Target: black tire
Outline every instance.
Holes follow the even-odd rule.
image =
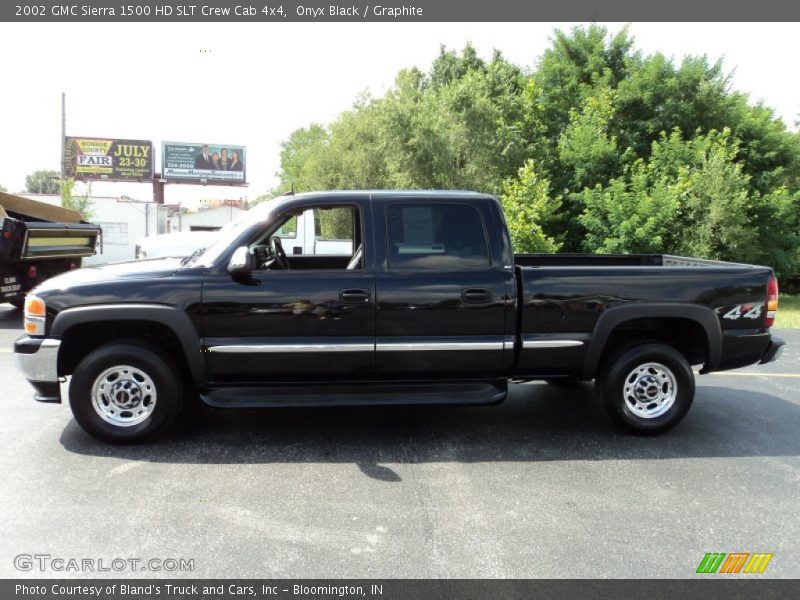
[[[691,406],[695,392],[694,375],[689,364],[683,355],[670,346],[660,343],[645,343],[632,347],[628,346],[619,350],[605,364],[596,380],[596,391],[603,404],[607,416],[617,426],[626,432],[638,435],[656,435],[671,429],[683,419]]]
[[[74,370],[69,389],[69,399],[74,418],[83,429],[92,436],[102,441],[112,443],[133,443],[152,439],[164,433],[172,427],[181,413],[184,395],[183,377],[172,361],[156,347],[137,342],[127,342],[102,346],[86,356]],[[123,398],[138,397],[138,404],[130,411],[119,408],[110,402],[110,393],[98,392],[98,409],[93,396],[96,381],[112,392],[115,385],[125,386],[129,382],[138,389]],[[101,382],[100,378],[105,372],[123,366],[130,366],[131,370],[121,370],[115,379],[113,372]],[[106,420],[115,418],[119,420],[144,418],[140,421],[127,424],[116,424]],[[105,407],[106,419],[101,415],[100,403]],[[148,397],[152,403],[148,413]]]

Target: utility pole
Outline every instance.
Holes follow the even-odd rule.
[[[65,92],[62,92],[61,97],[61,177],[62,183],[65,178],[66,173],[65,154],[66,132],[66,109]]]

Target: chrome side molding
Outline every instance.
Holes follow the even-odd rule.
[[[221,353],[290,353],[313,352],[367,352],[374,351],[383,352],[418,351],[499,351],[509,347],[513,347],[513,339],[492,341],[436,341],[404,342],[396,341],[371,343],[359,342],[313,343],[289,343],[283,342],[248,344],[220,345],[211,345],[206,348],[206,352]]]
[[[290,353],[313,352],[369,352],[374,351],[375,345],[371,343],[341,343],[331,344],[309,343],[308,344],[296,343],[291,344],[285,343],[275,343],[273,344],[249,344],[211,346],[207,348],[207,352],[224,353]]]
[[[523,339],[523,348],[528,349],[549,349],[575,347],[584,345],[586,342],[579,340],[557,339]]]
[[[380,352],[393,351],[469,351],[492,350],[503,350],[504,346],[503,341],[490,342],[488,341],[460,341],[456,342],[378,342],[375,349]]]

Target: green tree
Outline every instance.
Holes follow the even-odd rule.
[[[559,139],[558,146],[558,156],[561,164],[571,170],[574,187],[582,189],[602,182],[615,171],[620,158],[616,135],[610,133],[609,125],[614,115],[613,99],[614,95],[613,91],[607,88],[600,88],[595,94],[588,97],[581,110],[571,109],[569,122]]]
[[[439,56],[433,61],[428,79],[429,85],[435,88],[444,87],[463,78],[471,71],[486,71],[486,64],[478,55],[471,43],[467,44],[459,56],[456,52],[447,49],[444,45],[440,46]]]
[[[538,175],[533,161],[528,161],[520,168],[516,178],[505,180],[500,198],[509,228],[514,251],[518,253],[550,253],[558,251],[561,245],[556,239],[545,232],[554,221],[561,204],[560,198],[550,196],[549,181]]]
[[[632,52],[633,40],[625,27],[616,36],[610,36],[605,28],[593,25],[587,27],[575,27],[568,33],[558,30],[554,32],[552,46],[545,51],[532,77],[537,81],[545,134],[554,147],[569,121],[571,111],[582,106],[584,100],[598,87],[616,88],[639,62],[639,55]]]
[[[743,173],[742,164],[735,161],[739,146],[738,142],[731,139],[729,129],[719,134],[713,131],[706,136],[700,136],[686,143],[693,153],[692,162],[681,171],[678,181],[685,187],[680,223],[682,230],[676,249],[679,253],[694,256],[726,260],[752,261],[757,251],[758,230],[749,225],[751,199],[749,185],[749,177]]]
[[[353,212],[350,208],[342,207],[327,209],[319,209],[314,211],[315,225],[315,230],[321,239],[336,240],[342,240],[353,239]]]
[[[583,193],[585,209],[579,218],[587,231],[586,248],[604,252],[668,252],[692,256],[724,260],[751,261],[760,254],[759,243],[760,229],[750,225],[754,217],[753,208],[766,202],[749,189],[749,176],[743,173],[742,165],[736,161],[739,145],[727,130],[685,140],[677,130],[653,144],[650,160],[638,159],[621,177],[613,179],[606,187],[599,185]],[[782,200],[786,204],[790,200],[784,196]]]
[[[800,172],[800,135],[790,133],[769,108],[749,104],[747,95],[730,90],[730,76],[723,70],[721,62],[711,63],[704,57],[686,57],[676,62],[659,53],[644,57],[634,49],[632,40],[625,30],[612,37],[604,28],[593,25],[566,33],[556,32],[552,49],[547,50],[532,76],[542,88],[539,99],[545,136],[548,141],[549,154],[542,158],[555,189],[564,190],[566,217],[564,224],[565,250],[579,250],[584,235],[577,217],[580,211],[574,202],[585,186],[591,188],[621,175],[636,159],[648,159],[653,143],[676,127],[689,137],[728,128],[739,145],[736,161],[742,165],[749,191],[765,194],[783,185],[796,191]],[[582,144],[573,145],[572,154],[563,154],[565,134],[576,126],[575,114],[585,113],[589,102],[610,88],[612,113],[605,130],[606,138],[616,140],[617,158],[607,163],[605,172],[592,160],[595,149],[585,137]],[[586,170],[578,165],[592,165],[594,172],[587,182]],[[569,160],[576,155],[588,160]],[[601,139],[593,145],[603,145],[606,140]]]
[[[25,188],[27,193],[50,194],[58,194],[60,190],[60,185],[59,181],[60,177],[58,172],[54,170],[38,170],[26,176],[25,183]]]
[[[722,63],[691,55],[674,60],[659,53],[641,55],[626,29],[613,36],[602,26],[592,25],[554,33],[552,43],[531,72],[519,68],[497,52],[485,60],[469,45],[459,52],[442,47],[427,72],[414,67],[400,71],[388,92],[376,98],[365,94],[329,124],[313,124],[292,133],[282,147],[279,190],[394,188],[472,189],[504,197],[510,226],[519,236],[542,234],[562,251],[641,252],[672,252],[762,262],[775,266],[784,275],[798,271],[800,194],[800,133],[790,132],[769,107],[751,103],[746,95],[732,90]],[[550,204],[559,206],[541,222],[532,216],[510,186],[523,184],[522,168],[532,171],[537,182],[546,182]]]
[[[74,179],[69,178],[61,181],[61,205],[65,208],[79,212],[84,220],[91,220],[93,213],[93,202],[91,199],[91,186],[87,187],[86,193],[79,195],[74,193],[74,187],[75,183]]]
[[[750,222],[754,224],[758,233],[758,243],[753,255],[745,260],[749,262],[768,265],[774,268],[779,277],[787,278],[798,273],[800,262],[800,192],[791,192],[787,187],[781,186],[764,195],[757,192],[751,201],[750,214]]]
[[[281,182],[280,187],[282,191],[287,191],[293,187],[297,189],[306,191],[315,189],[320,169],[317,162],[325,151],[329,138],[329,133],[320,125],[313,123],[309,127],[296,130],[281,144],[281,170],[279,174]]]
[[[676,228],[682,190],[678,182],[657,173],[653,166],[642,159],[637,159],[622,176],[611,180],[606,186],[598,185],[583,192],[584,211],[579,217],[579,221],[586,229],[585,246],[587,250],[603,253],[654,253],[663,252],[671,246]]]
[[[343,113],[328,127],[315,125],[295,131],[284,144],[280,176],[282,190],[294,183],[296,189],[340,188],[471,188],[498,193],[503,179],[515,173],[528,154],[528,143],[517,125],[526,115],[523,94],[527,78],[497,52],[489,63],[478,60],[469,46],[461,56],[444,50],[428,75],[414,68],[399,72],[393,87],[381,98],[361,97],[352,109]]]

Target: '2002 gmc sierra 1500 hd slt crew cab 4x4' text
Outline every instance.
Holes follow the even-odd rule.
[[[693,364],[704,373],[775,361],[784,342],[769,333],[777,308],[778,286],[771,268],[661,255],[514,255],[501,206],[494,197],[470,192],[379,192],[326,192],[284,196],[256,206],[242,224],[220,236],[212,246],[183,259],[142,260],[77,270],[50,280],[33,290],[26,300],[25,334],[14,343],[17,362],[42,402],[61,402],[60,381],[70,375],[69,400],[76,421],[89,433],[108,442],[135,441],[160,434],[176,421],[183,404],[197,398],[217,408],[401,404],[490,404],[505,400],[509,380],[593,380],[610,421],[631,433],[654,434],[670,429],[686,415],[695,394]],[[336,237],[352,241],[347,255],[286,254],[276,230],[311,209]]]

